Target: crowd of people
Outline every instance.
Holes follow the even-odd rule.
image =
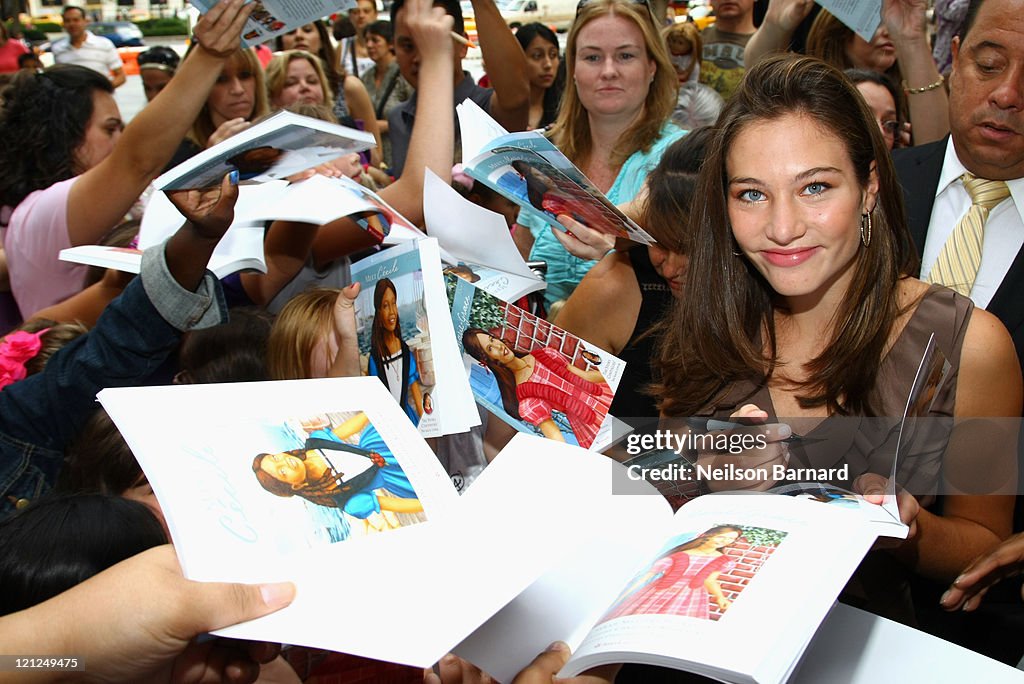
[[[217,187],[167,193],[186,221],[166,243],[144,251],[140,275],[90,270],[58,259],[62,248],[94,244],[133,246],[156,176],[282,108],[364,129],[378,142],[366,156],[348,155],[314,171],[353,178],[373,188],[412,224],[424,225],[424,171],[429,169],[474,202],[501,213],[522,255],[545,265],[544,311],[551,322],[628,362],[614,395],[599,398],[617,418],[713,418],[767,430],[768,443],[740,454],[699,452],[693,458],[755,467],[809,459],[788,440],[790,422],[803,433],[831,438],[842,419],[901,416],[925,346],[932,336],[950,368],[926,411],[944,427],[928,449],[900,456],[899,511],[911,534],[870,551],[842,599],[1016,665],[1024,646],[1013,626],[1024,610],[1007,578],[1024,570],[1024,506],[1017,494],[1017,428],[979,435],[978,424],[1015,425],[1024,407],[1024,127],[1024,0],[935,1],[936,29],[926,0],[882,0],[879,28],[869,41],[809,0],[773,0],[755,17],[755,0],[712,0],[716,21],[707,28],[657,15],[646,1],[581,0],[565,41],[543,23],[509,29],[493,0],[471,0],[487,80],[480,84],[462,67],[469,48],[459,0],[394,0],[385,19],[372,0],[359,0],[347,18],[351,35],[336,40],[342,21],[319,20],[278,37],[268,49],[241,48],[240,35],[255,3],[222,0],[197,22],[187,54],[156,45],[137,57],[147,104],[126,126],[112,93],[126,81],[118,53],[89,31],[85,10],[68,6],[51,68],[30,63],[31,52],[0,23],[0,172],[0,571],[0,641],[20,653],[71,652],[85,656],[91,675],[106,678],[251,681],[262,675],[295,682],[300,675],[276,647],[195,636],[286,607],[293,587],[199,584],[182,577],[152,487],[94,397],[103,387],[360,375],[350,263],[381,248],[351,217],[320,225],[276,220],[265,225],[266,272],[214,277],[205,266],[233,219],[238,180],[227,175]],[[557,212],[562,231],[517,215],[515,204],[463,174],[454,105],[469,98],[509,131],[538,130],[655,241],[650,246],[617,242],[582,215]],[[369,373],[380,377],[415,425],[431,401],[399,323],[396,286],[385,277],[376,286]],[[462,341],[467,353],[504,380],[501,400],[511,415],[529,412],[520,386],[542,372],[607,389],[601,374],[471,327]],[[873,502],[887,489],[892,446],[891,432],[864,427],[834,455],[860,468],[844,485]],[[471,438],[445,437],[433,444],[442,462],[482,466],[510,434],[493,420]],[[279,496],[319,497],[347,513],[359,503],[315,482],[281,480],[262,453],[252,468],[263,487]],[[568,655],[562,643],[524,664],[521,682],[550,681]],[[736,528],[725,544],[684,543],[673,562],[718,561],[742,531]],[[376,507],[418,513],[382,465]],[[436,671],[406,677],[459,682],[470,666],[448,657]],[[686,593],[694,615],[729,603],[715,588]],[[709,482],[704,490],[769,490],[776,481]],[[590,674],[592,679],[630,681],[646,676],[627,668]],[[986,474],[985,487],[950,481],[967,469]],[[58,634],[47,627],[69,611],[83,617]],[[540,435],[558,434],[547,413],[533,421]],[[653,569],[648,579],[659,590],[672,578]]]

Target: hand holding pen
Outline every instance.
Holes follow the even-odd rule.
[[[788,465],[790,455],[788,446],[794,436],[789,425],[782,423],[767,423],[768,413],[753,404],[746,404],[730,416],[731,421],[708,420],[706,426],[707,431],[727,430],[731,433],[748,433],[759,437],[757,446],[737,452],[698,451],[698,463],[722,475],[708,480],[708,486],[713,491],[739,490],[750,491],[763,491],[776,484],[771,474],[775,465]]]

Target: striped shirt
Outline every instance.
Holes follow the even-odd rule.
[[[55,62],[59,64],[74,64],[89,68],[107,77],[114,71],[123,68],[123,63],[111,41],[86,31],[86,40],[77,48],[72,46],[70,38],[66,37],[53,43],[51,50],[54,56]]]

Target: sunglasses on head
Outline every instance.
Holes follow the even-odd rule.
[[[172,71],[176,69],[180,61],[180,59],[174,51],[168,48],[154,47],[143,52],[138,56],[137,61],[140,68],[152,68],[168,70]]]

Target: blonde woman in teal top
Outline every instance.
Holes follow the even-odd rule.
[[[647,6],[622,0],[597,0],[581,5],[566,42],[567,85],[557,118],[550,131],[551,141],[615,204],[630,202],[638,193],[667,146],[685,133],[669,121],[676,102],[678,85],[673,65]],[[567,297],[595,262],[571,256],[565,247],[572,238],[543,226],[535,226],[524,215],[522,224],[536,236],[530,259],[547,261],[547,305]]]

